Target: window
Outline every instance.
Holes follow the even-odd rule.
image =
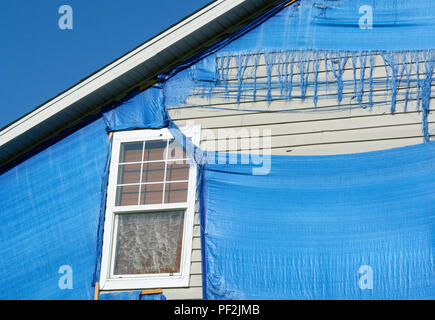
[[[168,129],[159,130],[140,130],[115,132],[113,138],[103,239],[103,251],[100,284],[102,290],[137,289],[187,286],[189,279],[194,213],[196,177],[196,166],[181,145],[173,138]],[[199,127],[182,128],[183,133],[195,144],[199,144]]]

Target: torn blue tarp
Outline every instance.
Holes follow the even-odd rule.
[[[395,103],[412,95],[419,103],[416,108],[423,111],[423,132],[428,142],[427,116],[429,112],[434,56],[432,1],[411,2],[407,1],[367,2],[375,7],[373,29],[357,30],[356,20],[362,16],[354,10],[358,1],[319,1],[291,5],[269,20],[262,17],[257,28],[245,29],[211,50],[189,68],[158,78],[165,83],[142,92],[135,92],[103,113],[101,117],[6,171],[0,175],[0,210],[3,220],[0,230],[0,299],[93,299],[93,286],[99,275],[101,240],[110,147],[107,131],[168,127],[179,142],[188,142],[167,115],[165,107],[180,107],[192,93],[205,97],[222,95],[239,102],[246,98],[268,102],[278,97],[304,98],[310,90],[316,107],[317,89],[332,86],[339,105],[345,89],[353,88],[350,93],[360,105],[372,106],[372,93],[376,86],[386,87],[391,93],[391,112],[396,111]],[[363,155],[323,157],[272,157],[272,172],[263,176],[251,175],[256,165],[204,165],[201,194],[205,293],[206,298],[415,298],[433,297],[433,163],[433,143],[426,145]],[[383,82],[373,79],[373,59],[378,53],[382,56],[388,76]],[[351,81],[345,81],[342,76],[347,63],[355,75]],[[189,153],[201,164],[200,150],[191,145]],[[323,63],[330,77],[323,80],[316,78]],[[354,34],[372,34],[374,42],[369,45],[367,35],[362,35],[360,47]],[[267,71],[261,80],[256,71],[261,61]],[[230,84],[229,72],[235,70],[237,75]],[[406,84],[406,91],[397,91],[401,81]],[[373,274],[373,290],[370,285],[369,273]],[[326,43],[325,30],[332,30]]]
[[[274,101],[287,101],[311,99],[315,110],[319,100],[335,98],[338,103],[322,107],[323,111],[341,109],[344,100],[347,108],[367,108],[371,110],[374,106],[389,104],[391,113],[408,111],[412,102],[412,110],[422,111],[422,134],[426,142],[430,140],[428,122],[435,57],[435,15],[432,9],[435,5],[435,0],[428,0],[416,2],[389,0],[385,1],[339,0],[306,0],[278,7],[216,45],[203,52],[201,59],[197,57],[182,67],[160,77],[164,88],[165,104],[167,108],[177,108],[186,104],[204,108],[227,109],[232,102],[241,110],[262,112],[266,110],[240,108],[240,102],[264,102],[269,105]],[[210,106],[197,103],[197,97],[225,101],[225,106]],[[297,112],[294,104],[279,112]]]
[[[434,49],[435,31],[435,15],[432,9],[435,4],[435,0],[426,0],[415,2],[404,0],[388,0],[384,1],[370,0],[302,0],[290,4],[283,2],[265,13],[236,32],[187,61],[168,72],[158,76],[159,82],[164,82],[174,75],[209,56],[217,53],[228,54],[247,52],[294,50],[358,51],[386,51]]]
[[[334,156],[271,156],[270,171],[267,175],[253,175],[253,163],[242,164],[241,155],[235,156],[238,164],[220,164],[206,163],[204,167],[200,201],[204,257],[203,263],[204,297],[208,299],[433,299],[435,295],[434,241],[435,223],[435,142],[384,151]]]
[[[166,127],[168,120],[168,116],[164,107],[163,96],[163,90],[157,86],[152,86],[146,90],[132,94],[109,111],[103,113],[103,118],[108,131],[128,130],[146,128],[153,128],[151,129]]]
[[[422,134],[426,142],[430,140],[428,124],[435,59],[435,50],[384,52],[368,51],[350,52],[311,50],[292,50],[285,51],[248,53],[242,52],[225,55],[218,54],[210,56],[202,62],[202,66],[209,64],[208,72],[211,79],[216,68],[216,81],[202,80],[191,72],[195,65],[178,73],[163,84],[166,109],[175,109],[187,104],[202,108],[239,110],[261,112],[267,112],[267,109],[253,109],[239,106],[241,102],[262,102],[269,105],[274,101],[312,100],[312,109],[303,108],[298,111],[298,104],[290,104],[287,108],[273,111],[288,112],[304,112],[316,110],[320,99],[336,99],[338,103],[320,107],[322,112],[343,109],[342,103],[345,98],[347,108],[370,108],[388,105],[391,112],[422,111]],[[197,98],[204,98],[210,101],[226,101],[221,105],[209,105],[203,102],[198,105]],[[408,103],[413,103],[412,109]],[[187,101],[192,98],[192,102]]]
[[[213,89],[217,84],[219,73],[218,73],[216,57],[215,55],[211,55],[206,57],[195,64],[184,70],[183,70],[165,81],[163,85],[164,99],[165,106],[179,106],[185,103],[187,99],[193,92],[195,90],[197,94],[203,97],[209,97]]]
[[[245,52],[263,50],[269,51],[276,50],[292,50],[296,49],[356,51],[365,50],[389,51],[434,49],[435,37],[435,23],[434,0],[409,1],[403,0],[303,0],[287,6],[262,24],[221,49],[220,53],[229,53],[241,51]]]

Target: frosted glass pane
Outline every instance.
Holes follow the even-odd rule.
[[[114,271],[114,275],[131,274],[147,274],[170,273],[176,273],[180,271],[181,254],[183,227],[184,215],[184,211],[176,211],[174,212],[161,212],[118,215],[118,223]]]

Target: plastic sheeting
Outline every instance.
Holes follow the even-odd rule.
[[[72,133],[0,175],[0,209],[2,220],[0,228],[0,299],[94,299],[94,284],[99,278],[102,238],[108,171],[111,150],[108,131],[144,128],[160,128],[167,125],[167,117],[162,101],[162,90],[153,87],[118,104],[93,122],[78,128]],[[132,293],[125,293],[122,298],[130,297]]]
[[[120,292],[100,293],[99,295],[99,300],[140,300],[141,298],[141,291],[129,291],[125,292]]]
[[[416,102],[412,110],[422,111],[422,134],[426,142],[430,140],[428,123],[435,58],[435,15],[432,9],[435,5],[435,0],[426,0],[417,2],[389,0],[385,1],[339,0],[305,0],[283,7],[278,7],[210,49],[198,57],[169,73],[160,77],[164,88],[165,104],[167,108],[177,108],[187,103],[188,98],[193,95],[208,98],[222,99],[234,102],[264,101],[269,104],[274,100],[300,100],[311,99],[315,110],[319,99],[336,98],[337,104],[328,110],[340,109],[345,94],[351,102],[348,107],[372,109],[377,104],[391,103],[390,112],[409,111],[408,101]],[[379,63],[384,66],[385,76],[379,77]],[[229,109],[229,106],[201,106],[205,108]],[[294,112],[290,107],[279,112]],[[345,75],[346,70],[351,70],[352,75]],[[244,108],[245,111],[265,111]],[[180,72],[181,67],[188,68]]]
[[[145,295],[141,294],[141,291],[127,291],[125,292],[116,292],[104,293],[100,293],[99,298],[99,300],[166,300],[166,297],[162,294],[155,294]]]
[[[10,170],[0,176],[0,209],[2,221],[0,228],[0,299],[93,299],[94,291],[92,283],[97,255],[97,234],[101,205],[101,187],[107,153],[108,139],[104,122],[100,119],[79,130]]]
[[[226,98],[230,98],[227,74],[230,66],[238,71],[236,101],[253,94],[257,98],[256,85],[267,92],[266,98],[269,102],[276,93],[293,100],[296,87],[302,94],[309,88],[335,86],[338,103],[344,87],[353,86],[357,101],[369,99],[375,85],[386,85],[391,91],[391,112],[395,111],[395,101],[399,99],[396,88],[402,80],[411,88],[423,111],[423,132],[428,142],[427,118],[431,94],[434,35],[432,1],[371,1],[374,9],[374,30],[361,30],[356,27],[358,1],[319,1],[303,1],[300,6],[278,7],[206,52],[159,78],[162,84],[131,95],[101,114],[100,118],[74,132],[2,173],[0,177],[0,210],[3,219],[0,228],[0,299],[93,299],[93,285],[99,276],[102,228],[110,151],[107,131],[167,127],[197,161],[202,164],[201,151],[189,143],[168,116],[165,107],[180,106],[193,91],[207,97],[223,89]],[[272,173],[265,176],[251,176],[252,166],[206,164],[202,182],[203,245],[206,298],[406,298],[431,297],[433,291],[433,223],[428,212],[433,214],[433,167],[429,161],[434,145],[421,146],[364,155],[314,158],[273,157]],[[380,50],[390,75],[384,84],[370,79],[371,71],[357,75],[357,65],[365,64],[371,70],[371,61]],[[248,63],[256,60],[261,54],[268,66],[265,83],[243,81]],[[374,289],[361,291],[356,286],[355,268],[364,264],[373,267]],[[333,78],[323,82],[316,78],[319,63],[325,64]],[[351,63],[355,75],[351,84],[341,80],[345,63]],[[295,69],[298,79],[282,74],[272,81],[272,73]],[[138,297],[135,292],[123,293],[122,298]],[[256,68],[251,69],[253,79],[257,79]],[[297,55],[297,60],[285,59]]]
[[[302,0],[289,5],[285,2],[275,7],[247,25],[188,61],[184,62],[167,73],[159,75],[159,81],[163,82],[183,70],[216,53],[227,54],[265,51],[270,52],[286,50],[360,51],[393,51],[434,49],[435,31],[434,32],[435,16],[433,9],[435,0],[414,1],[400,0],[388,0],[384,1],[370,0]]]
[[[286,7],[256,28],[220,50],[221,53],[226,52],[269,50],[291,50],[298,49],[356,51],[365,50],[388,51],[434,49],[435,37],[435,23],[434,0],[409,1],[402,0],[303,0]]]
[[[341,105],[345,94],[348,100],[347,108],[366,108],[370,110],[380,104],[390,104],[390,113],[418,110],[422,112],[422,134],[426,142],[430,140],[428,117],[432,95],[433,74],[435,65],[435,51],[431,50],[388,52],[372,52],[366,51],[354,52],[299,50],[274,52],[261,51],[254,53],[239,52],[227,55],[218,53],[207,57],[202,62],[201,74],[194,72],[196,65],[182,71],[165,82],[164,89],[165,104],[168,109],[174,109],[186,104],[189,97],[194,96],[209,99],[221,99],[235,103],[232,110],[236,110],[241,102],[262,102],[269,104],[274,100],[282,100],[286,101],[311,99],[313,104],[312,112],[316,110],[319,99],[327,99],[336,98],[338,104],[322,108],[322,112],[345,108]],[[197,107],[215,109],[232,109],[228,106],[193,105]],[[268,111],[263,109],[251,109],[243,107],[238,110],[261,112]],[[296,112],[293,104],[279,112]],[[384,77],[379,77],[379,69],[383,69]],[[262,63],[265,70],[258,71]],[[413,108],[409,107],[409,101],[413,102]],[[383,66],[379,67],[379,61]]]
[[[268,175],[252,175],[253,164],[242,165],[239,155],[238,164],[205,164],[201,193],[201,219],[203,231],[203,261],[204,297],[208,299],[433,299],[435,294],[434,243],[435,214],[435,142],[420,145],[368,153],[333,156],[272,156],[271,171]]]
[[[168,119],[166,111],[164,108],[163,97],[163,90],[157,86],[151,87],[144,91],[140,92],[128,97],[122,102],[119,105],[102,115],[108,131],[129,130],[143,128],[150,128],[152,129],[166,127]]]

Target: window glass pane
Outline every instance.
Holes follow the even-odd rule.
[[[176,211],[174,212],[161,212],[118,215],[118,226],[116,240],[116,248],[114,266],[114,275],[141,274],[174,273],[180,272],[184,211]]]
[[[174,183],[177,181],[187,181],[189,177],[190,164],[188,162],[187,155],[180,144],[174,139],[170,140],[159,140],[140,142],[121,143],[120,164],[118,168],[116,206],[141,205],[184,202],[187,202],[187,182],[183,183]],[[122,184],[134,184],[134,186],[125,186],[121,187]],[[167,152],[170,152],[167,159],[166,158]],[[140,190],[136,184],[141,185]]]
[[[183,159],[187,158],[187,156],[186,152],[183,148],[181,144],[179,143],[174,139],[172,140],[170,140],[168,146],[168,159]]]
[[[121,163],[128,162],[140,162],[142,157],[143,142],[129,142],[127,143],[121,143],[120,158],[119,162]]]
[[[163,182],[164,178],[165,162],[148,162],[143,164],[143,168],[142,181],[143,183],[152,182]]]
[[[166,183],[165,188],[165,203],[172,203],[187,202],[188,186],[188,182],[184,182],[180,183]]]
[[[141,202],[139,202],[143,205],[152,204],[160,204],[162,203],[163,193],[163,184],[143,184],[141,187]]]
[[[141,164],[139,163],[137,164],[119,165],[118,176],[118,184],[126,184],[139,183],[140,181],[140,174]]]
[[[139,193],[139,185],[134,185],[132,186],[125,186],[117,187],[116,204],[116,206],[137,205],[138,205]]]
[[[189,164],[181,162],[175,161],[171,161],[167,163],[167,166],[166,181],[171,181],[188,180],[189,178]]]
[[[144,161],[148,161],[163,160],[165,159],[166,152],[167,140],[158,140],[156,141],[146,141],[145,144]]]

